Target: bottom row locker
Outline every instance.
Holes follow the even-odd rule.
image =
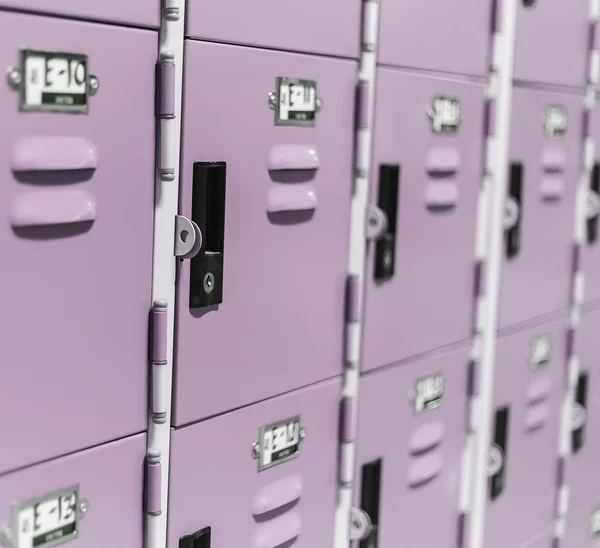
[[[543,540],[536,539],[536,535],[554,522],[557,505],[561,411],[566,392],[568,321],[566,318],[532,327],[516,333],[500,335],[497,343],[493,395],[493,420],[491,425],[491,441],[488,469],[488,493],[484,527],[484,548],[537,547],[546,546]]]
[[[293,544],[294,548],[330,548],[333,544],[334,518],[337,490],[338,432],[341,387],[339,379],[334,379],[173,431],[171,442],[169,502],[168,548],[229,548],[237,546],[256,548],[283,548]]]
[[[457,547],[459,528],[459,500],[462,456],[467,434],[468,420],[467,416],[469,348],[465,347],[444,353],[438,353],[408,364],[402,364],[370,373],[361,378],[357,439],[357,473],[355,504],[368,514],[372,525],[370,536],[362,542],[365,547],[394,548],[400,545],[412,548]]]
[[[16,548],[48,548],[78,538],[77,548],[137,548],[143,545],[142,530],[143,473],[146,448],[146,434],[133,436],[8,474],[0,478],[0,545]]]

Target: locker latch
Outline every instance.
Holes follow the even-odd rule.
[[[183,216],[175,215],[175,235],[174,254],[181,259],[190,259],[196,256],[201,249],[203,240],[201,232],[197,224]]]
[[[361,541],[367,538],[370,534],[372,530],[372,524],[369,515],[363,510],[353,507],[350,511],[350,524],[349,537],[350,541]]]

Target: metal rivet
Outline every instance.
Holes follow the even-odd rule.
[[[306,438],[307,434],[305,428],[301,428],[299,433],[300,439],[300,440],[304,440]]]
[[[93,75],[90,75],[88,81],[88,92],[90,96],[94,96],[97,92],[99,88],[99,81],[97,77]]]
[[[4,526],[0,531],[0,544],[8,548],[12,547],[12,531],[10,527],[8,526]]]
[[[259,442],[254,442],[253,446],[252,447],[252,454],[253,458],[257,459],[259,457],[260,453],[260,446]]]
[[[213,273],[209,272],[204,276],[203,285],[205,292],[205,293],[210,294],[214,289],[215,284],[214,281],[214,277]]]
[[[268,100],[269,108],[273,110],[275,110],[275,109],[277,105],[277,94],[274,92],[269,92]]]
[[[87,513],[89,509],[89,504],[87,500],[85,499],[80,500],[80,501],[78,506],[79,510],[80,517],[84,517]]]
[[[321,98],[317,98],[316,101],[316,110],[319,111],[323,108],[323,102]]]
[[[9,86],[13,89],[18,89],[21,83],[21,73],[19,69],[9,69],[7,76]]]

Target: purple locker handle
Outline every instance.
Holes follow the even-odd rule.
[[[540,186],[540,191],[543,201],[557,201],[563,198],[565,193],[565,183],[561,174],[553,175],[547,174],[543,176]]]
[[[308,145],[279,145],[274,147],[269,151],[268,165],[268,169],[272,171],[289,170],[317,170],[320,166],[320,160],[317,152],[316,147]]]
[[[564,150],[560,149],[547,149],[543,151],[542,158],[542,165],[545,172],[549,173],[553,173],[564,172],[566,168],[567,163],[567,159]]]
[[[532,407],[527,411],[525,419],[526,429],[529,433],[538,430],[546,424],[550,416],[550,405],[547,403],[543,403]]]
[[[80,137],[31,137],[20,139],[13,145],[11,169],[16,172],[61,171],[86,170],[96,169],[98,165],[98,152],[96,147],[90,140]]]
[[[252,505],[252,511],[254,516],[258,516],[270,512],[287,505],[297,500],[302,496],[303,486],[302,478],[298,475],[293,475],[268,485],[258,491],[253,500]]]
[[[96,221],[97,211],[95,198],[88,192],[81,190],[65,190],[61,189],[26,193],[17,195],[13,201],[11,209],[11,223],[13,227],[26,227],[70,224],[83,222]]]
[[[440,181],[438,182],[430,182],[425,189],[425,203],[428,209],[446,209],[455,207],[459,200],[460,192],[456,183],[449,181]]]
[[[312,184],[302,184],[300,185],[282,185],[272,188],[268,196],[267,212],[274,213],[289,211],[314,210],[318,206],[316,191]]]
[[[409,449],[412,454],[419,454],[425,452],[434,448],[442,442],[444,435],[444,424],[440,421],[429,423],[427,423],[415,430],[411,436],[409,443]]]
[[[461,163],[459,152],[455,148],[441,147],[437,147],[428,152],[426,160],[426,169],[429,174],[437,175],[444,174],[452,174],[459,171]]]
[[[421,457],[415,458],[413,464],[410,468],[408,474],[408,486],[414,489],[421,487],[435,479],[440,473],[443,467],[443,460],[440,454],[436,452],[434,453],[429,453]]]
[[[302,526],[302,521],[298,511],[291,511],[283,515],[263,523],[254,537],[253,544],[253,548],[275,548],[290,542],[299,536]]]

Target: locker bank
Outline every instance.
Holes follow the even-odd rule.
[[[0,133],[0,280],[3,290],[0,349],[0,546],[11,548],[231,548],[590,548],[600,543],[600,429],[598,368],[600,364],[600,149],[598,9],[588,0],[431,0],[391,0],[276,2],[272,0],[0,0],[1,122]]]

